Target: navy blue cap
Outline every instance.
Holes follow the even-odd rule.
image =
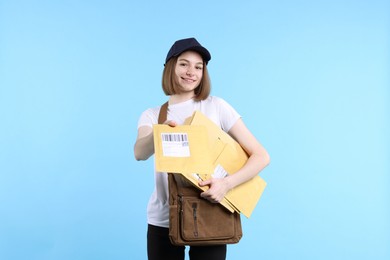
[[[182,39],[175,42],[170,49],[167,55],[165,62],[166,63],[173,57],[179,56],[182,53],[186,51],[191,50],[198,52],[202,57],[206,64],[208,63],[208,62],[211,58],[211,56],[208,50],[201,45],[195,38],[189,38],[185,39]]]

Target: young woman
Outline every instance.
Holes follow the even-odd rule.
[[[228,191],[256,176],[269,162],[269,156],[267,152],[247,128],[234,108],[221,98],[209,95],[211,90],[209,77],[207,69],[207,65],[211,58],[209,51],[205,48],[194,38],[189,38],[175,41],[166,57],[162,81],[163,91],[169,97],[167,121],[164,123],[173,127],[184,123],[184,120],[192,115],[194,111],[199,110],[236,140],[248,154],[249,158],[244,166],[236,173],[220,179],[213,179],[201,182],[200,186],[209,186],[209,189],[200,196],[214,203],[220,202]],[[149,201],[147,210],[148,222],[148,232],[147,236],[148,258],[152,260],[159,259],[164,260],[185,259],[185,247],[172,245],[168,237],[169,215],[167,173],[155,172],[155,189]],[[152,126],[158,122],[160,106],[145,110],[140,117],[138,124],[138,134],[134,149],[134,155],[137,160],[147,160],[154,152],[153,135]],[[211,259],[215,260],[226,259],[226,244],[216,246],[192,246],[189,251],[190,259]]]

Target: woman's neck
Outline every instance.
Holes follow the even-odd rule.
[[[181,103],[187,101],[195,97],[194,93],[181,93],[183,94],[179,94],[171,95],[169,99],[169,104],[176,104]]]

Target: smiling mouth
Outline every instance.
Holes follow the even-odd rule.
[[[182,78],[182,80],[184,80],[185,82],[192,83],[196,81],[193,79],[186,78]]]

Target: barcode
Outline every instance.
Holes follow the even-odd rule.
[[[176,133],[174,134],[162,134],[162,140],[166,142],[186,142],[188,141],[188,137],[187,134]]]
[[[161,140],[162,144],[163,156],[172,157],[188,157],[190,156],[190,152],[188,138],[188,134],[186,133],[168,133],[164,132],[166,133],[161,133]]]

